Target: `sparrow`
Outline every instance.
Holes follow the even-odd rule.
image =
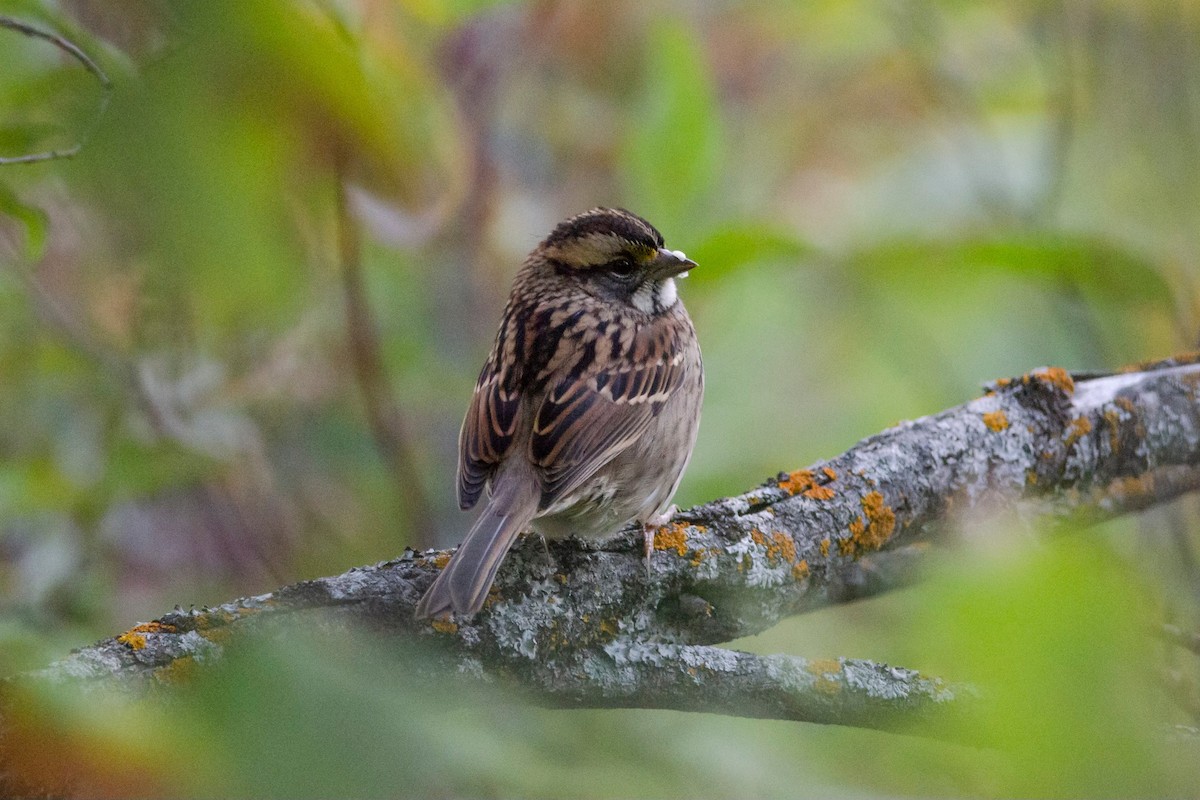
[[[670,504],[692,452],[698,429],[704,380],[701,354],[692,322],[678,295],[676,281],[697,265],[680,251],[665,249],[663,236],[646,220],[624,209],[596,208],[563,221],[529,254],[515,279],[492,349],[481,371],[459,437],[457,499],[464,510],[474,507],[486,491],[489,499],[466,538],[416,606],[417,616],[472,615],[481,610],[502,561],[519,533],[529,528],[547,538],[602,538],[636,521],[647,535],[675,512]]]

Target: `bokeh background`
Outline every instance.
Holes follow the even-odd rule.
[[[64,36],[95,58],[114,84],[107,106],[96,78],[49,43],[0,28],[0,158],[83,145],[75,158],[0,167],[0,672],[13,674],[180,605],[206,605],[460,538],[471,520],[452,501],[457,429],[519,261],[560,218],[596,205],[622,205],[645,216],[701,265],[680,287],[704,346],[708,388],[698,447],[678,498],[681,506],[743,491],[775,473],[834,455],[883,427],[972,399],[983,382],[1049,364],[1098,371],[1195,347],[1200,329],[1200,7],[1187,2],[874,0],[687,4],[369,0],[0,0],[0,13]],[[982,683],[1004,700],[990,726],[1008,748],[993,752],[870,732],[662,712],[547,712],[483,695],[472,707],[409,691],[395,654],[341,661],[318,642],[273,643],[236,660],[160,714],[54,705],[88,776],[113,792],[220,795],[663,796],[1186,794],[1198,785],[1196,740],[1170,726],[1197,723],[1196,659],[1147,635],[1164,621],[1195,630],[1200,593],[1195,506],[1189,503],[1069,536],[1003,528],[974,529],[915,589],[791,621],[742,646],[767,652],[868,657]],[[184,746],[204,766],[182,771],[170,756]]]

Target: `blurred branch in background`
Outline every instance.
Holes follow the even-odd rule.
[[[1185,631],[1174,625],[1164,625],[1160,630],[1160,634],[1164,639],[1190,651],[1196,655],[1200,655],[1200,633]]]
[[[381,354],[377,327],[374,322],[363,276],[362,253],[359,228],[346,197],[346,173],[341,161],[335,175],[338,252],[344,293],[348,346],[367,421],[379,453],[393,478],[398,506],[406,529],[417,547],[433,546],[433,515],[423,487],[422,476],[417,467],[418,460],[409,435],[409,426],[394,395]]]

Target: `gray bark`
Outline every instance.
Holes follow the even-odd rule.
[[[412,608],[450,554],[446,551],[405,552],[400,558],[211,608],[171,611],[155,621],[78,651],[45,669],[15,680],[123,687],[135,692],[176,682],[183,662],[192,670],[213,663],[245,636],[287,635],[289,629],[355,626],[431,646],[442,665],[467,680],[515,679],[532,697],[552,706],[668,708],[899,730],[917,721],[954,721],[982,702],[974,689],[870,661],[753,655],[714,646],[762,631],[787,616],[877,593],[912,580],[934,533],[952,519],[1016,512],[1030,517],[1063,516],[1092,521],[1148,507],[1197,488],[1200,471],[1200,405],[1195,401],[1200,365],[1187,358],[1144,365],[1116,375],[1073,378],[1061,370],[1045,369],[989,386],[985,395],[966,404],[885,430],[830,461],[778,477],[747,493],[687,510],[658,532],[649,564],[643,559],[640,532],[625,531],[600,545],[523,538],[508,557],[486,609],[473,619],[416,621]]]

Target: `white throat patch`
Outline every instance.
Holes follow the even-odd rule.
[[[676,285],[673,278],[669,278],[656,282],[648,281],[640,285],[632,296],[631,301],[634,306],[645,313],[649,314],[659,312],[669,308],[675,304],[678,298]]]
[[[657,298],[659,308],[664,309],[668,308],[674,305],[677,300],[677,288],[674,278],[668,278],[661,282],[659,288]]]

